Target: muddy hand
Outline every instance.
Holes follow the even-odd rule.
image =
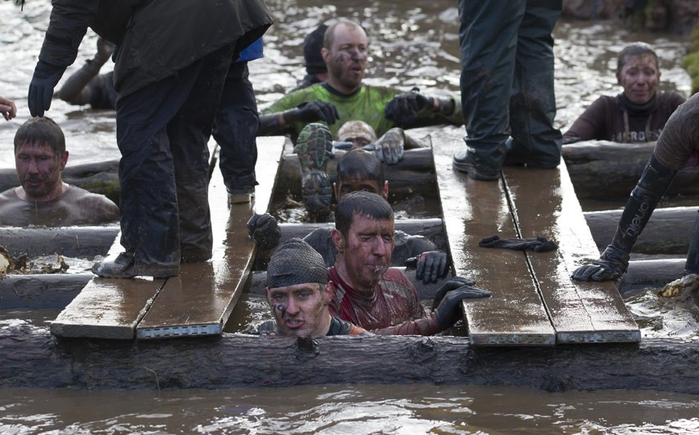
[[[247,227],[249,236],[257,242],[261,249],[268,250],[276,247],[281,237],[281,231],[275,218],[269,214],[266,213],[261,215],[255,214],[248,220]]]

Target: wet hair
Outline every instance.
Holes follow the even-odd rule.
[[[56,155],[61,155],[66,151],[65,141],[65,137],[60,127],[50,117],[35,117],[28,120],[18,128],[14,138],[14,150],[16,154],[19,147],[26,143],[34,145],[44,145],[48,144]]]
[[[327,68],[321,54],[321,50],[323,46],[326,31],[329,27],[324,24],[320,24],[317,28],[307,35],[304,40],[303,47],[305,65],[307,73],[311,75],[327,72]]]
[[[626,64],[628,62],[629,58],[634,56],[651,55],[655,62],[657,68],[659,69],[659,64],[657,55],[650,45],[646,43],[641,42],[637,42],[629,45],[624,48],[619,55],[617,59],[617,68],[616,73],[620,74],[623,68]]]
[[[356,191],[345,195],[339,202],[335,210],[335,228],[341,232],[343,236],[347,237],[352,223],[356,215],[364,216],[376,220],[394,220],[394,213],[389,203],[382,197],[376,194],[364,191]]]
[[[334,41],[334,35],[336,27],[340,25],[347,26],[351,31],[358,28],[364,30],[362,26],[355,22],[344,18],[340,18],[329,26],[324,35],[323,47],[329,50]]]
[[[382,164],[375,153],[360,149],[352,149],[346,153],[339,161],[337,165],[337,179],[339,184],[343,180],[352,178],[359,179],[369,179],[377,182],[380,189],[385,185],[385,178]]]

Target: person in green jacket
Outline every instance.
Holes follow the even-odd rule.
[[[359,120],[371,126],[379,138],[376,143],[391,148],[402,145],[382,137],[394,127],[409,128],[442,124],[463,125],[460,99],[456,97],[428,97],[414,89],[407,93],[394,88],[363,84],[369,53],[367,36],[361,25],[346,19],[339,19],[326,29],[321,54],[328,70],[327,81],[291,92],[267,108],[260,117],[259,136],[289,134],[296,145],[301,165],[304,196],[305,203],[311,215],[325,216],[329,210],[331,191],[325,170],[325,164],[331,152],[333,139],[345,122]],[[321,139],[310,141],[300,133],[309,123],[319,123],[329,127],[329,137],[321,137],[320,131],[313,134]]]

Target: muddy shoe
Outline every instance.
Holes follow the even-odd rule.
[[[91,269],[93,273],[101,277],[108,278],[121,278],[126,279],[133,278],[137,276],[149,276],[155,278],[164,278],[179,275],[179,265],[147,264],[136,264],[134,259],[133,254],[122,253],[113,261],[106,261],[99,263],[95,263]]]
[[[315,217],[327,216],[330,212],[332,192],[326,169],[328,159],[332,157],[332,134],[326,125],[318,123],[310,123],[302,130],[298,138],[296,148],[301,169],[302,191],[304,204],[310,216]]]
[[[495,181],[499,180],[500,176],[499,170],[478,166],[470,159],[466,156],[466,152],[463,151],[456,154],[453,158],[453,169],[467,174],[469,178],[482,181]]]
[[[255,189],[253,186],[248,188],[229,190],[227,191],[228,195],[228,205],[237,204],[250,203],[255,194]]]

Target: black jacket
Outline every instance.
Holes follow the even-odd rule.
[[[80,43],[89,27],[106,39],[118,45],[115,68],[115,89],[123,96],[170,76],[207,55],[226,45],[236,43],[236,55],[262,35],[273,22],[263,0],[52,0],[53,7],[46,35],[39,57],[40,61],[65,68],[75,61]]]

